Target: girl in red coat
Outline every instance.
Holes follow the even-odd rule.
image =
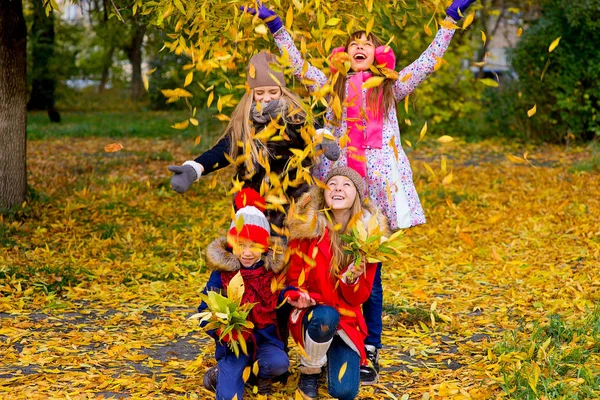
[[[286,221],[289,229],[289,242],[288,246],[289,262],[286,278],[287,288],[283,294],[293,309],[289,317],[290,331],[296,343],[302,347],[299,389],[305,399],[317,399],[318,381],[323,366],[327,363],[328,391],[331,396],[340,399],[352,399],[356,397],[360,384],[359,366],[366,361],[364,339],[367,335],[367,329],[360,305],[369,298],[377,265],[363,262],[356,267],[354,259],[343,251],[343,244],[339,235],[349,231],[358,219],[368,220],[374,212],[363,204],[364,187],[362,177],[350,167],[333,168],[325,180],[327,189],[316,188],[305,194],[291,210]],[[380,226],[387,227],[385,219],[381,216]]]

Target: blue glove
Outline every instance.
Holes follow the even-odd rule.
[[[258,16],[267,26],[271,33],[276,33],[283,25],[281,20],[274,11],[267,8],[262,2],[258,2]],[[256,9],[248,7],[240,7],[240,10],[247,12],[253,15],[257,13]]]
[[[461,14],[464,16],[469,6],[477,0],[454,0],[452,4],[448,7],[446,11],[447,15],[454,19],[455,21],[459,21],[461,18],[458,11],[460,9]]]

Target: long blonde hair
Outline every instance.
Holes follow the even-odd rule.
[[[251,124],[251,112],[254,96],[254,89],[251,89],[245,93],[231,115],[230,120],[223,134],[219,138],[217,142],[225,137],[229,136],[231,145],[230,146],[229,156],[234,160],[242,153],[239,143],[241,143],[245,146],[249,146],[252,159],[243,160],[248,170],[253,169],[253,164],[259,161],[261,151],[268,154],[267,148],[263,142],[258,140],[253,140],[254,129]],[[285,124],[303,124],[307,122],[307,108],[301,99],[296,94],[285,87],[280,87],[282,94],[279,100],[282,104],[282,113],[281,117]]]
[[[375,107],[375,112],[377,116],[381,111],[385,117],[388,113],[396,105],[393,89],[393,85],[396,80],[386,77],[380,85],[370,90],[367,100],[367,108]],[[346,85],[347,77],[340,74],[333,77],[334,80],[333,85],[334,95],[339,97],[340,104],[343,104],[345,99]],[[367,36],[366,31],[361,30],[353,33],[348,37],[344,51],[347,51],[349,46],[352,41],[359,39],[364,35],[368,40],[372,42],[375,48],[376,48],[382,45],[379,39],[371,32]],[[379,103],[379,97],[382,93],[382,100],[380,105]]]
[[[320,190],[321,195],[318,202],[319,210],[323,210],[326,216],[329,230],[331,247],[333,256],[331,260],[330,271],[331,275],[334,276],[347,266],[354,261],[351,255],[344,253],[344,246],[346,246],[339,235],[349,233],[358,219],[362,218],[364,214],[367,210],[360,200],[358,192],[350,209],[350,215],[348,220],[344,224],[340,221],[336,221],[334,215],[330,210],[325,200],[324,189]],[[339,223],[341,227],[337,226]]]

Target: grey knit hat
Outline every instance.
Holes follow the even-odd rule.
[[[280,66],[280,71],[276,71],[272,69],[271,64],[279,65],[275,57],[272,53],[265,51],[261,51],[252,57],[246,69],[247,73],[247,80],[250,88],[252,89],[263,86],[275,86],[286,87],[285,77]]]
[[[364,202],[365,191],[365,187],[364,180],[358,172],[351,168],[346,166],[333,168],[325,178],[325,183],[329,182],[329,180],[335,176],[342,176],[346,177],[352,181],[356,189],[360,199],[361,203]]]

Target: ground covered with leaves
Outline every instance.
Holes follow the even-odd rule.
[[[359,398],[430,399],[548,398],[583,399],[600,397],[600,175],[595,148],[524,147],[490,142],[467,144],[456,140],[446,143],[425,140],[418,150],[408,152],[429,223],[406,231],[406,251],[400,264],[384,266],[385,311],[381,383],[361,389]],[[199,302],[199,294],[208,277],[202,254],[204,247],[228,227],[231,217],[226,188],[205,177],[183,196],[170,190],[167,165],[189,159],[199,151],[186,142],[140,138],[122,141],[124,150],[106,153],[107,138],[51,138],[29,142],[29,180],[32,190],[29,203],[0,219],[0,398],[212,398],[200,383],[203,373],[214,364],[212,344],[201,330],[187,320]],[[292,376],[273,398],[294,399],[298,355],[292,351]]]

